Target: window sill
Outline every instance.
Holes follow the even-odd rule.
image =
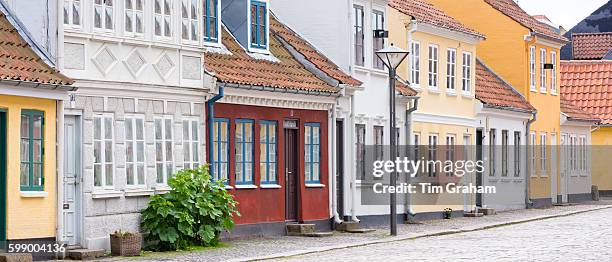
[[[258,187],[254,185],[236,185],[235,188],[238,189],[257,189]]]
[[[558,94],[557,92],[550,92],[550,95],[555,96],[559,95]]]
[[[421,86],[418,84],[412,84],[409,86],[417,92],[420,93],[422,90]]]
[[[540,93],[545,94],[549,93],[548,92],[547,90],[542,90],[541,88]]]
[[[474,95],[470,92],[462,92],[462,97],[470,99],[473,99],[474,97]]]
[[[265,189],[278,189],[282,188],[282,186],[275,184],[262,184],[261,183],[260,188]]]
[[[523,181],[523,179],[521,178],[516,178],[512,181],[515,183],[522,183]]]
[[[536,88],[534,87],[530,87],[530,92],[536,92],[537,93],[538,92]]]
[[[456,97],[458,96],[457,92],[453,91],[447,91],[446,94],[448,96]]]
[[[154,194],[155,192],[154,190],[142,189],[133,189],[129,190],[130,189],[126,190],[124,195],[127,197],[146,196],[150,196]]]
[[[229,185],[226,185],[225,188],[227,190],[232,190],[235,188]]]
[[[22,198],[44,198],[48,197],[48,192],[44,191],[21,191],[20,194]]]
[[[428,89],[429,93],[440,94],[443,92],[438,88],[436,87],[429,87]]]
[[[308,184],[308,182],[305,186],[307,187],[305,188],[323,188],[326,186],[323,184],[314,184],[316,183]]]
[[[154,194],[163,194],[167,193],[172,190],[171,189],[169,186],[163,185],[162,186],[158,186],[155,188],[154,189]]]
[[[99,190],[101,191],[93,192],[92,194],[92,198],[95,199],[118,198],[121,197],[123,194],[123,192],[114,190],[109,190],[105,191]]]

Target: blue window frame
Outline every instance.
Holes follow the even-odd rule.
[[[204,0],[204,41],[209,42],[218,42],[218,0]]]
[[[20,143],[21,147],[20,166],[20,191],[44,191],[44,116],[44,112],[35,110],[22,110],[21,114]]]
[[[320,156],[321,152],[320,143],[320,123],[305,123],[305,177],[306,183],[315,184],[320,183]]]
[[[214,118],[213,139],[213,155],[214,155],[212,163],[210,164],[214,166],[214,172],[213,176],[216,181],[225,180],[225,184],[229,184],[228,176],[229,170],[229,158],[230,160],[229,152],[229,133],[230,135],[229,126],[229,120],[224,118]]]
[[[244,119],[236,119],[235,142],[235,163],[236,185],[253,185],[254,153],[254,120]]]
[[[260,180],[261,184],[277,184],[278,180],[277,179],[277,121],[260,121],[260,131],[259,135],[260,139],[259,141],[260,145]]]
[[[267,11],[266,2],[253,0],[251,2],[251,47],[256,48],[263,49],[267,49]]]

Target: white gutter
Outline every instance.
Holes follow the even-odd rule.
[[[357,175],[354,169],[355,158],[354,149],[355,141],[354,134],[350,134],[350,143],[349,147],[351,148],[350,152],[350,159],[349,163],[350,169],[350,173],[352,174],[351,183],[351,220],[355,222],[361,221],[357,218],[356,211],[356,194],[357,196],[356,187],[356,181],[357,181],[356,177]],[[355,125],[355,115],[354,111],[355,105],[355,100],[353,95],[349,96],[350,102],[350,129],[353,129]]]
[[[412,133],[412,111],[408,110],[407,109],[406,114],[406,144],[408,148],[410,148]],[[417,25],[416,20],[412,20],[408,26],[410,27],[407,32],[408,46],[407,50],[411,51],[412,43],[412,35],[417,29]],[[412,216],[416,215],[413,209],[412,200],[412,194],[406,194],[407,198],[405,206],[405,211],[407,214],[407,221]],[[407,65],[409,74],[411,76],[411,62],[409,61]],[[410,175],[407,175],[407,183],[409,184],[411,183],[411,179]],[[414,102],[417,103],[418,100]],[[410,79],[410,76],[407,78]],[[415,156],[415,158],[419,156]],[[415,109],[416,111],[416,104]]]
[[[337,209],[337,164],[336,157],[337,153],[336,138],[336,123],[337,119],[336,110],[336,104],[334,103],[331,110],[332,110],[330,126],[331,134],[331,143],[329,143],[331,150],[331,164],[330,166],[331,170],[330,174],[331,180],[331,188],[330,192],[332,192],[332,213],[336,224],[339,224],[343,222],[340,218]]]

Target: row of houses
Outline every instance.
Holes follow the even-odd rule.
[[[0,137],[1,189],[6,202],[0,209],[2,219],[0,237],[7,240],[50,239],[89,249],[108,249],[110,232],[139,230],[139,211],[146,207],[150,196],[169,192],[168,181],[177,170],[208,164],[215,179],[226,181],[226,187],[240,204],[236,227],[227,237],[251,235],[284,234],[286,223],[315,224],[318,230],[328,230],[341,223],[360,222],[365,226],[388,221],[389,206],[368,204],[364,193],[371,185],[365,179],[369,172],[365,162],[366,147],[389,145],[390,136],[397,136],[399,143],[428,151],[420,154],[435,158],[446,153],[440,148],[473,147],[468,156],[487,162],[484,172],[469,174],[463,182],[495,187],[504,194],[430,195],[401,195],[404,201],[397,208],[401,221],[441,218],[444,208],[452,208],[458,216],[484,207],[502,210],[528,208],[591,199],[591,132],[601,121],[562,94],[559,51],[568,41],[557,29],[536,21],[511,0],[347,0],[343,1],[231,0],[101,0],[31,1],[1,0],[0,87]],[[399,68],[395,88],[397,119],[389,118],[389,75],[374,52],[391,44],[411,52]],[[397,134],[389,134],[391,120],[396,122]],[[388,38],[379,38],[376,29],[388,32]],[[446,176],[441,173],[429,173],[432,178]]]

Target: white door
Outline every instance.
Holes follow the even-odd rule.
[[[81,135],[79,122],[77,117],[73,116],[65,116],[64,133],[64,164],[63,187],[63,197],[61,206],[62,210],[63,227],[62,238],[67,244],[73,246],[80,245],[81,203],[80,185],[81,175]]]
[[[557,191],[559,177],[557,164],[558,162],[558,156],[557,145],[556,134],[551,134],[550,152],[551,158],[551,193],[552,203],[558,203],[557,198],[557,196],[560,192]]]

